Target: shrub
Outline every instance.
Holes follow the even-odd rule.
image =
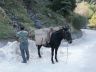
[[[91,9],[88,10],[88,16],[87,14],[88,19],[90,19],[94,13],[95,12]]]
[[[89,4],[89,8],[93,10],[95,13],[96,9],[96,4]]]
[[[13,27],[9,24],[10,22],[10,20],[3,9],[0,7],[0,39],[3,38],[8,38],[13,36],[14,34]]]
[[[78,3],[76,8],[75,9],[75,13],[78,13],[79,14],[87,17],[89,8],[88,7],[88,3],[86,2],[80,2],[82,3]]]
[[[85,28],[86,27],[88,20],[87,22],[87,18],[78,14],[73,14],[72,19],[72,25],[75,29],[80,30],[78,29]]]
[[[92,17],[89,21],[90,24],[88,25],[91,27],[95,27],[96,29],[96,12],[95,12]]]
[[[70,12],[74,10],[76,6],[76,0],[52,0],[52,4],[48,6],[54,11],[57,12],[62,15],[65,16],[70,14]]]

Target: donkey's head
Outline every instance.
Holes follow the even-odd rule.
[[[61,32],[62,30],[63,36],[63,40],[64,38],[67,42],[68,40],[68,43],[72,43],[72,37],[68,27],[62,27]]]

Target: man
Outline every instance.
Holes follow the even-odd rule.
[[[20,30],[21,31],[17,32],[16,37],[17,35],[18,40],[20,43],[20,49],[23,61],[21,62],[23,63],[27,63],[27,60],[29,60],[29,56],[28,43],[28,32],[24,30],[24,29],[23,25],[21,28],[20,26]]]

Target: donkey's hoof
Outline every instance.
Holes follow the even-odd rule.
[[[52,63],[53,64],[55,64],[53,60]]]
[[[42,58],[42,56],[39,56],[39,58]]]
[[[58,62],[58,60],[55,61]]]

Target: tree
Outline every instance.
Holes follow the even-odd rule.
[[[4,6],[5,3],[4,0],[0,0],[0,6]]]
[[[76,4],[76,0],[51,0],[52,4],[51,2],[50,8],[54,11],[57,12],[62,15],[65,16],[69,15],[72,11],[73,13],[74,8],[75,10]]]

